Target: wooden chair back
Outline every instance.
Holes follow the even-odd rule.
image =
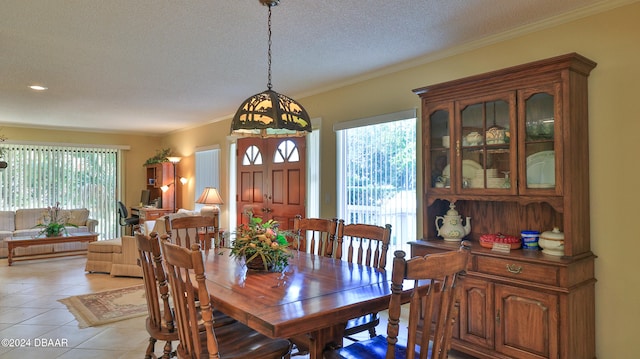
[[[236,321],[223,325],[216,325],[215,314],[207,288],[203,253],[195,243],[190,249],[162,240],[162,247],[175,308],[175,313],[180,343],[177,349],[178,358],[221,358],[252,359],[256,358],[273,359],[289,358],[291,349],[289,341],[280,339],[271,339]]]
[[[192,244],[191,249],[162,240],[162,247],[165,260],[174,303],[180,343],[178,349],[179,357],[192,358],[198,358],[204,343],[208,352],[215,356],[219,351],[213,327],[213,312],[205,282],[203,253],[199,249],[198,244]],[[206,332],[204,338],[200,336],[198,328],[200,316]],[[206,343],[202,342],[206,337]]]
[[[178,334],[174,324],[174,320],[171,307],[169,301],[169,289],[166,275],[162,261],[162,255],[159,240],[156,232],[152,232],[149,236],[140,233],[136,233],[136,239],[139,256],[139,263],[142,269],[148,312],[148,317],[146,325],[148,331],[150,335],[150,342],[147,352],[148,358],[154,351],[154,345],[157,340],[166,340],[165,351],[167,355],[171,352],[171,341],[178,341]]]
[[[194,244],[200,244],[202,249],[209,249],[210,247],[205,246],[205,241],[215,235],[215,226],[216,228],[215,218],[211,216],[188,216],[171,218],[171,216],[165,216],[165,224],[167,236],[169,237],[171,242],[189,249]]]
[[[321,256],[332,257],[334,252],[334,247],[336,240],[338,222],[337,218],[330,219],[314,218],[304,218],[300,215],[296,215],[294,219],[294,233],[298,242],[298,249]]]
[[[393,261],[391,295],[389,310],[389,318],[387,330],[387,354],[393,353],[399,330],[399,324],[401,312],[403,284],[404,280],[413,280],[414,284],[409,305],[408,326],[408,338],[406,348],[406,359],[415,359],[417,346],[423,351],[429,351],[429,353],[420,352],[420,358],[446,359],[449,351],[454,323],[459,311],[455,301],[459,296],[458,281],[466,269],[470,251],[464,247],[457,251],[433,254],[422,257],[415,257],[407,260],[405,251],[395,251]],[[429,283],[428,290],[423,286]],[[432,325],[423,325],[427,323]]]
[[[343,259],[343,246],[346,242],[347,248],[347,261],[353,263],[361,264],[375,268],[384,269],[386,266],[388,249],[391,236],[391,225],[386,223],[385,227],[367,224],[355,224],[343,225],[343,220],[339,220],[337,242],[334,258]]]

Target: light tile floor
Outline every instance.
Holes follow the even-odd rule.
[[[0,259],[0,341],[0,359],[29,359],[52,358],[70,359],[81,358],[104,359],[125,358],[143,358],[148,342],[148,335],[145,329],[144,317],[136,318],[96,327],[80,329],[74,317],[58,299],[74,295],[90,293],[140,284],[143,280],[136,278],[112,277],[105,274],[89,274],[84,272],[86,257],[78,256],[15,262],[10,268],[6,259]],[[10,347],[7,341],[32,341],[29,347]],[[472,358],[462,354],[451,353],[449,359],[463,359]],[[382,321],[377,333],[386,333],[386,321]],[[163,343],[156,343],[156,353],[161,353]],[[306,356],[295,356],[294,359],[304,359]]]

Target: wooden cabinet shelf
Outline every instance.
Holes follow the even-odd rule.
[[[465,280],[453,347],[480,358],[591,359],[595,357],[594,255],[590,249],[589,204],[587,78],[596,63],[576,53],[413,90],[422,100],[423,184],[424,197],[423,238],[411,244],[413,256],[458,249],[460,243],[444,241],[437,236],[436,217],[444,215],[452,202],[461,216],[471,218],[471,230],[465,239],[472,241],[472,257]],[[519,249],[504,253],[481,247],[478,242],[481,234],[500,233],[518,236],[522,230],[547,231],[559,227],[564,233],[564,256],[554,256],[535,250]]]
[[[145,164],[146,178],[146,189],[150,191],[150,202],[159,199],[159,207],[165,209],[174,209],[174,192],[177,188],[174,182],[174,167],[172,163],[168,162],[146,165]],[[167,191],[162,191],[161,186],[168,186]]]

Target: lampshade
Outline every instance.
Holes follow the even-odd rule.
[[[163,191],[161,192],[166,192],[168,191],[170,186],[174,185],[174,183],[169,183],[169,184],[161,186],[160,189]]]
[[[224,204],[224,203],[217,189],[213,187],[205,187],[202,193],[196,202],[196,203],[203,204],[216,204],[214,205]]]
[[[258,0],[264,5],[268,7],[268,78],[267,90],[249,97],[239,107],[231,123],[231,134],[247,137],[259,137],[302,136],[312,131],[311,122],[308,114],[301,104],[286,96],[272,90],[271,77],[271,7],[278,5],[279,0]]]
[[[206,216],[212,216],[219,212],[219,205],[224,203],[217,189],[213,187],[205,187],[202,193],[196,202],[200,204],[206,204],[200,211],[201,215]]]
[[[173,156],[171,157],[167,157],[167,160],[175,165],[176,164],[180,162],[181,158],[182,157],[177,157]]]

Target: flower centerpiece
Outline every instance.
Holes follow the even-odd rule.
[[[40,223],[35,226],[38,227],[42,227],[42,229],[38,236],[44,235],[47,237],[56,237],[64,234],[68,234],[66,226],[77,227],[77,226],[68,222],[69,218],[69,214],[67,211],[63,211],[58,201],[53,207],[48,207],[44,213]]]
[[[271,219],[265,222],[262,218],[254,217],[252,212],[245,212],[249,219],[248,224],[241,224],[237,229],[236,234],[236,238],[232,243],[230,255],[238,259],[244,258],[246,266],[250,269],[272,271],[282,271],[288,264],[288,260],[293,256],[288,248],[289,244],[287,238],[288,232],[279,230],[279,223]]]

